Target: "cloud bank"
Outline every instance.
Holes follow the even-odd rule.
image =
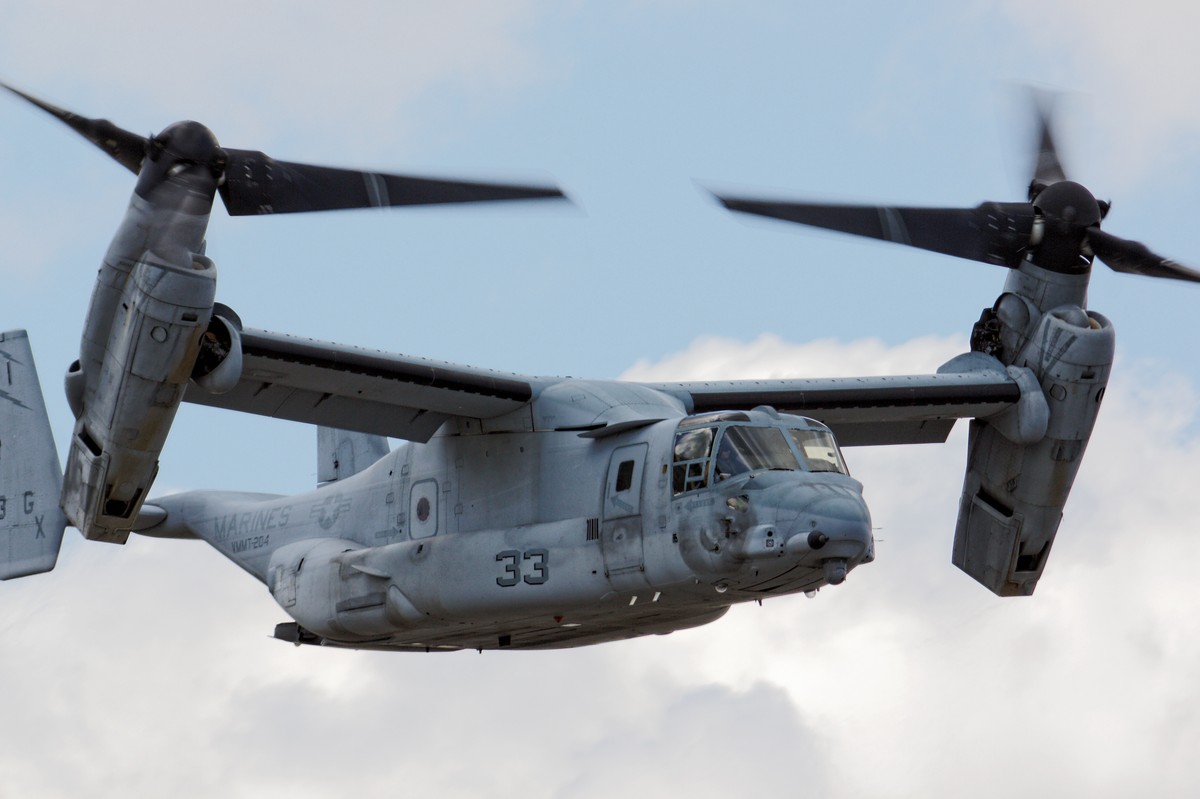
[[[648,791],[719,797],[737,791],[844,796],[1064,795],[1126,796],[1152,787],[1160,796],[1187,796],[1200,782],[1193,755],[1200,738],[1200,630],[1191,611],[1197,599],[1191,566],[1200,556],[1190,499],[1199,444],[1194,431],[1196,391],[1184,381],[1120,366],[1043,581],[1033,599],[998,600],[949,565],[949,550],[963,458],[963,436],[944,446],[850,450],[850,466],[865,485],[880,540],[878,560],[811,600],[795,596],[737,608],[714,625],[663,637],[565,652],[407,655],[297,649],[267,638],[281,615],[265,590],[199,543],[137,539],[123,549],[70,539],[56,573],[3,585],[0,607],[6,711],[0,730],[0,782],[15,794],[253,796],[392,795],[398,790],[453,796],[589,797]],[[639,362],[630,372],[645,380],[729,375],[731,365],[792,375],[800,363],[867,371],[919,371],[943,360],[954,341],[925,338],[890,348],[871,342],[793,344],[767,336],[748,343],[711,338],[659,363]]]

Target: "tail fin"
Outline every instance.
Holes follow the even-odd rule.
[[[390,451],[386,437],[325,427],[318,427],[318,482],[322,484],[346,478],[361,471],[377,461]]]
[[[66,523],[59,505],[62,476],[60,464],[26,332],[20,330],[0,333],[0,580],[51,571],[56,563]]]

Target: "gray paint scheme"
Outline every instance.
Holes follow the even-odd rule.
[[[57,502],[62,473],[28,338],[24,331],[0,332],[0,579],[7,579],[50,571],[55,566],[66,522]]]
[[[187,402],[422,442],[453,416],[473,419],[493,431],[527,429],[552,430],[616,424],[621,421],[667,418],[693,412],[772,405],[780,410],[820,418],[836,431],[843,446],[943,442],[956,419],[986,416],[1005,410],[1022,396],[1019,387],[1000,364],[988,370],[928,375],[746,381],[711,381],[638,385],[517,375],[258,331],[242,331],[245,364],[242,379],[232,391],[218,395],[192,389],[183,396]],[[602,402],[607,418],[589,417],[575,393],[595,392],[627,394],[621,403]],[[526,404],[533,398],[534,420],[527,419]]]
[[[387,441],[384,437],[323,427],[317,427],[318,479],[321,484],[347,478],[363,470],[386,455],[390,449]]]
[[[422,649],[572,646],[682,628],[717,617],[732,603],[795,590],[812,590],[825,582],[818,555],[807,546],[808,520],[822,519],[832,534],[839,523],[848,528],[839,540],[855,565],[874,556],[860,484],[844,475],[760,473],[729,480],[712,490],[672,496],[669,474],[677,420],[666,420],[615,436],[589,439],[571,431],[505,433],[461,432],[448,428],[425,444],[404,444],[364,471],[304,494],[286,497],[192,491],[154,501],[163,520],[144,534],[204,539],[266,585],[299,626],[279,630],[288,640],[370,648]],[[795,550],[759,558],[729,529],[726,498],[751,494],[753,510],[737,511],[738,516],[780,525],[780,539]],[[428,515],[440,520],[433,535],[416,535],[420,522],[408,499],[418,487],[436,485]],[[811,491],[833,495],[846,504],[830,513],[803,513],[794,491],[800,481]],[[754,412],[737,424],[807,424],[798,419]]]
[[[274,633],[290,643],[407,651],[567,647],[676,630],[715,620],[734,603],[839,585],[850,571],[874,559],[871,519],[859,484],[846,470],[834,434],[855,445],[942,442],[957,418],[973,419],[952,560],[999,596],[1029,595],[1040,579],[1105,389],[1114,352],[1112,325],[1085,307],[1090,264],[1078,248],[1085,235],[1072,227],[1016,242],[1004,291],[972,331],[971,350],[928,375],[644,384],[516,375],[245,328],[232,310],[215,303],[216,266],[204,254],[208,216],[219,187],[228,204],[250,213],[361,205],[364,174],[279,162],[252,151],[226,150],[198,123],[177,123],[149,140],[23,96],[74,127],[139,175],[128,210],[102,263],[66,392],[76,422],[61,476],[26,336],[17,330],[0,338],[8,388],[0,381],[0,509],[21,495],[21,516],[0,513],[0,577],[52,569],[66,519],[92,539],[122,544],[132,530],[153,537],[202,539],[265,585],[288,618]],[[175,412],[184,401],[318,425],[318,487],[294,496],[195,490],[146,502]],[[419,203],[558,194],[556,190],[426,181]],[[953,242],[928,232],[921,246],[977,252],[970,223]],[[60,486],[65,520],[44,503]],[[252,164],[250,173],[227,170],[231,163]],[[390,452],[384,436],[406,440]]]

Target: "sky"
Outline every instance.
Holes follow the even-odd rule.
[[[1030,0],[868,4],[724,3],[694,0],[307,3],[138,4],[0,1],[0,79],[69,109],[148,133],[189,117],[207,123],[223,143],[289,160],[420,174],[558,182],[574,202],[231,219],[215,212],[207,250],[220,269],[218,297],[252,326],[526,374],[663,380],[930,372],[966,347],[970,327],[1004,284],[1000,268],[727,214],[710,199],[708,188],[842,201],[946,206],[1021,200],[1031,171],[1029,85],[1055,92],[1059,145],[1068,174],[1114,204],[1105,228],[1196,267],[1200,260],[1192,203],[1200,173],[1200,60],[1191,38],[1200,10],[1177,2]],[[412,655],[296,649],[269,637],[284,616],[264,588],[200,543],[133,538],[124,548],[86,542],[70,530],[54,573],[0,584],[0,787],[13,795],[300,797],[338,795],[597,797],[628,793],[866,796],[1193,796],[1200,787],[1200,630],[1193,495],[1200,468],[1198,335],[1190,325],[1200,288],[1095,270],[1089,305],[1114,320],[1119,350],[1106,400],[1044,577],[1033,598],[999,600],[949,564],[966,444],[961,429],[945,445],[848,450],[877,526],[878,558],[835,589],[736,608],[716,624],[668,636],[563,652]],[[74,358],[93,274],[133,189],[129,174],[34,108],[0,97],[0,270],[5,284],[2,329],[28,328],[61,448],[71,428],[60,376]],[[202,488],[302,492],[316,481],[315,432],[304,426],[184,406],[163,454],[157,491]]]

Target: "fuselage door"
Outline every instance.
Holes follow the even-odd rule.
[[[605,485],[601,540],[606,568],[610,581],[617,590],[632,590],[646,586],[643,576],[644,560],[642,534],[641,503],[644,466],[648,445],[641,443],[618,448],[612,455]]]
[[[608,520],[624,517],[641,515],[642,476],[648,444],[642,443],[618,448],[613,454],[607,478],[603,519]]]

